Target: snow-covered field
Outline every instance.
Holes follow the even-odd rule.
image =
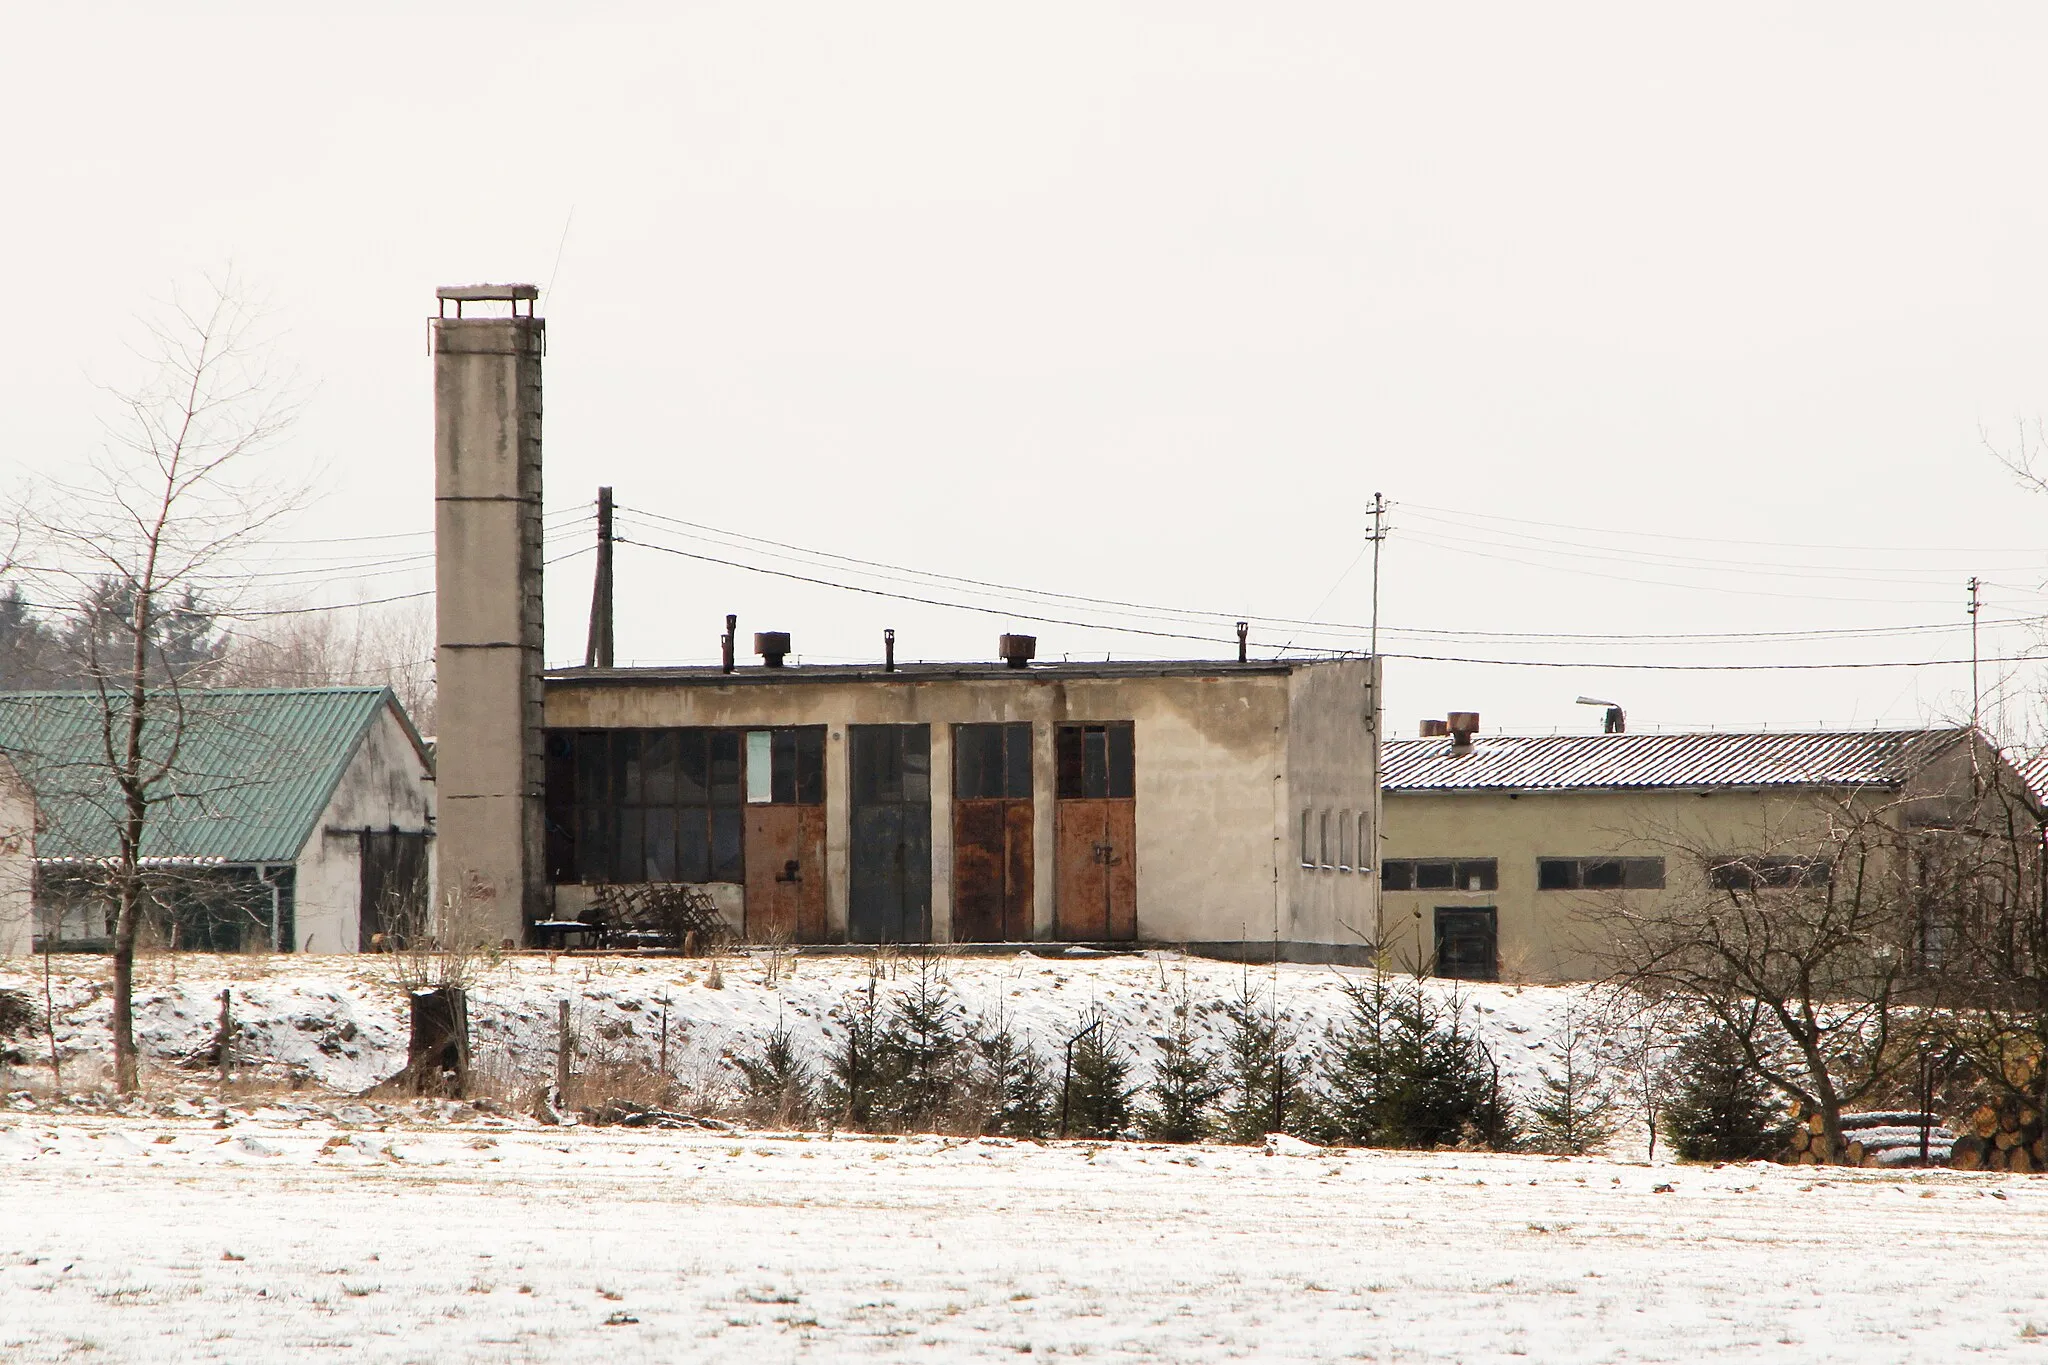
[[[495,1119],[353,1128],[307,1110],[272,1106],[218,1127],[201,1119],[0,1114],[0,1358],[9,1361],[721,1361],[955,1359],[1506,1361],[1948,1361],[2048,1358],[2048,1310],[2038,1269],[2048,1255],[2048,1181],[2041,1177],[1658,1165],[1469,1154],[1326,1153],[1112,1144],[548,1130]]]
[[[666,1005],[669,1070],[694,1088],[715,1093],[731,1073],[722,1058],[758,1047],[781,1022],[810,1056],[822,1059],[845,1003],[868,982],[869,960],[861,956],[728,956],[714,974],[705,960],[518,956],[484,969],[469,991],[476,1065],[489,1076],[538,1080],[553,1072],[559,1004],[567,1001],[580,1046],[591,1060],[658,1059]],[[214,957],[183,954],[146,959],[139,968],[136,1033],[159,1083],[195,1074],[177,1061],[206,1055],[215,1033],[221,988],[233,987],[241,1057],[325,1090],[359,1092],[403,1067],[408,1012],[388,957]],[[946,959],[941,968],[969,1018],[1001,1012],[1050,1054],[1096,1009],[1114,1021],[1145,1072],[1181,989],[1203,1006],[1196,1020],[1214,1042],[1224,1033],[1220,1003],[1236,996],[1245,981],[1276,999],[1305,1035],[1317,1034],[1344,1014],[1343,982],[1358,973],[1301,965],[1247,968],[1170,953],[1049,959],[1027,954]],[[1477,985],[1461,990],[1468,1016],[1492,1047],[1509,1087],[1528,1092],[1549,1055],[1557,1014],[1584,989]],[[108,1063],[104,959],[57,958],[53,988],[67,1091],[92,1087]],[[41,1009],[39,960],[0,961],[0,989],[22,990]],[[879,986],[884,994],[903,986],[916,964],[897,958]],[[22,1038],[13,1045],[35,1059],[45,1055],[42,1039]]]

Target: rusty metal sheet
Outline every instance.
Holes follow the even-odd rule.
[[[1031,938],[1032,878],[1032,804],[1029,800],[973,799],[954,803],[954,902],[952,939],[961,942],[1004,942]]]
[[[745,934],[751,941],[821,942],[825,934],[824,808],[762,805],[747,808],[745,834]]]
[[[1136,939],[1135,800],[1081,799],[1057,802],[1055,927],[1058,938],[1073,941],[1128,941]]]

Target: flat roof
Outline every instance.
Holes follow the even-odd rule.
[[[742,665],[729,674],[717,665],[594,668],[572,667],[546,670],[548,684],[702,686],[861,682],[890,683],[950,681],[1014,681],[1022,683],[1076,680],[1263,675],[1285,675],[1302,668],[1340,660],[1306,657],[1294,660],[1188,660],[1035,662],[1027,669],[1015,669],[1002,662],[921,662],[900,664],[886,672],[880,663],[796,665],[773,668],[758,664]]]

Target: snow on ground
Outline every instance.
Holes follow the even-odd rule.
[[[814,1060],[823,1058],[848,999],[867,984],[870,958],[848,955],[741,955],[721,959],[716,990],[706,960],[517,956],[485,968],[470,992],[475,1063],[486,1075],[537,1080],[553,1073],[559,1002],[570,1002],[574,1029],[590,1059],[657,1058],[666,1000],[671,1072],[714,1093],[729,1071],[721,1058],[758,1047],[780,1021]],[[221,988],[232,986],[242,1054],[326,1089],[357,1093],[403,1066],[408,1012],[389,958],[358,956],[214,957],[184,954],[146,959],[138,969],[137,1036],[160,1078],[176,1077],[180,1058],[205,1059],[215,1035]],[[1359,972],[1293,964],[1247,968],[1170,953],[1044,958],[1025,952],[1010,956],[944,958],[941,968],[971,1017],[1001,1011],[1053,1055],[1094,1008],[1112,1018],[1146,1069],[1183,987],[1201,1004],[1201,1029],[1215,1042],[1223,1033],[1222,1001],[1235,998],[1244,982],[1273,995],[1310,1037],[1337,1021],[1346,1009],[1342,986]],[[1566,1003],[1587,996],[1586,988],[1466,985],[1457,992],[1501,1065],[1504,1083],[1526,1093],[1535,1087]],[[57,958],[52,986],[69,1089],[90,1088],[108,1064],[104,959]],[[23,990],[41,1008],[40,960],[0,961],[0,989]],[[884,995],[907,984],[916,962],[897,957],[879,986]],[[14,1047],[39,1060],[41,1040],[17,1039]],[[1427,990],[1448,997],[1451,986],[1431,981]]]
[[[0,1359],[23,1362],[340,1360],[386,1362],[917,1360],[1266,1361],[1921,1361],[2043,1359],[2048,1312],[2034,1267],[2048,1254],[2048,1179],[1949,1172],[1880,1173],[1745,1165],[1711,1168],[1451,1153],[1310,1152],[1144,1145],[539,1129],[500,1119],[365,1128],[277,1107],[224,1121],[0,1113]]]

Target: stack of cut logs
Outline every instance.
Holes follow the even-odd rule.
[[[1929,1115],[1914,1110],[1843,1114],[1841,1118],[1842,1141],[1839,1150],[1827,1135],[1820,1112],[1800,1112],[1792,1130],[1789,1150],[1782,1158],[1790,1165],[1842,1165],[1876,1168],[1922,1165],[1922,1137],[1926,1138],[1926,1165],[1948,1165],[1958,1136]]]
[[[2012,1103],[1986,1104],[1976,1107],[1965,1124],[1965,1133],[1954,1143],[1952,1163],[1957,1169],[2007,1171],[2026,1174],[2048,1169],[2048,1136],[2044,1136],[2039,1110]]]

